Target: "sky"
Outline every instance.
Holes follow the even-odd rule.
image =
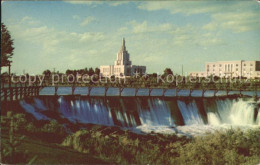
[[[40,74],[47,69],[64,72],[68,69],[81,69],[87,67],[98,67],[101,65],[113,65],[122,43],[122,38],[125,37],[127,50],[130,54],[130,59],[134,65],[146,65],[148,73],[161,73],[167,67],[171,68],[175,73],[181,73],[181,67],[183,64],[184,72],[203,71],[205,62],[236,60],[260,60],[260,3],[255,0],[249,1],[153,1],[134,1],[130,2],[126,1],[34,1],[6,1],[1,3],[2,21],[7,27],[10,32],[13,39],[15,48],[13,57],[12,73],[21,74],[24,72],[32,74]]]

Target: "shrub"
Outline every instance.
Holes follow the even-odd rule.
[[[158,134],[152,135],[137,135],[130,132],[122,131],[118,130],[116,131],[111,128],[110,133],[100,130],[81,130],[72,135],[68,136],[62,144],[62,145],[71,147],[81,152],[86,152],[100,157],[104,159],[108,159],[119,164],[195,164],[255,164],[260,161],[259,157],[260,151],[260,145],[259,141],[260,137],[260,130],[255,130],[244,132],[240,130],[230,130],[218,132],[194,138],[195,139],[179,138],[174,135],[162,135]]]
[[[53,133],[62,135],[66,132],[65,131],[64,127],[55,120],[51,120],[50,122],[45,124],[41,129],[42,132],[51,133]]]

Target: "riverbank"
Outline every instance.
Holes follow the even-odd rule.
[[[114,129],[110,127],[98,127],[88,130],[81,130],[69,136],[63,141],[62,145],[70,147],[82,153],[90,153],[119,164],[255,164],[259,163],[260,145],[259,141],[260,137],[260,130],[248,131],[244,132],[240,130],[234,130],[232,129],[224,131],[207,134],[207,135],[190,139],[185,137],[178,137],[174,135],[156,134],[147,134],[145,135],[135,134],[131,132]]]
[[[104,126],[92,124],[87,124],[82,128],[78,125],[69,130],[63,125],[54,120],[48,121],[38,121],[34,119],[30,119],[30,115],[24,114],[14,114],[14,126],[15,134],[14,138],[25,136],[20,145],[16,149],[17,152],[25,154],[28,161],[36,155],[35,164],[89,164],[105,164],[109,163],[122,164],[246,164],[253,165],[259,163],[260,145],[259,141],[260,137],[260,128],[252,130],[229,129],[206,134],[199,136],[189,138],[185,136],[180,137],[175,134],[165,134],[152,132],[147,134],[137,134],[133,132],[116,127]],[[5,147],[9,140],[8,131],[9,131],[8,122],[1,121],[2,128],[1,133],[1,144]],[[17,156],[14,160],[19,160]],[[2,148],[2,154],[4,153]]]

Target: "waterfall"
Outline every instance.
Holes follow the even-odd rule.
[[[41,110],[47,110],[47,109],[43,102],[41,102],[43,101],[37,98],[34,98],[34,103],[36,104],[34,104],[36,108],[40,109]]]
[[[220,119],[219,118],[216,113],[208,112],[207,114],[208,120],[210,125],[220,125],[221,123]]]
[[[148,105],[147,109],[143,109],[140,104],[142,104],[139,99],[138,104],[139,102],[138,108],[139,106],[138,111],[140,118],[142,124],[144,125],[163,126],[173,126],[175,125],[174,122],[173,118],[172,118],[170,110],[165,101],[162,100],[158,98],[154,98],[156,99],[148,99]]]
[[[225,124],[238,125],[252,125],[257,124],[257,118],[255,122],[254,116],[255,114],[255,107],[254,103],[250,100],[245,101],[247,100],[240,99],[236,100],[232,100],[226,99],[228,100],[218,100],[216,101],[217,107],[217,113],[208,112],[208,119],[210,124],[215,125]],[[258,119],[259,117],[259,112],[258,114]]]
[[[195,102],[193,101],[187,104],[185,102],[178,100],[178,106],[180,110],[184,120],[186,126],[187,125],[198,124],[202,124],[202,125],[204,124],[203,120],[198,111],[198,109]]]
[[[91,100],[71,100],[70,103],[62,97],[60,97],[59,100],[60,108],[59,106],[59,111],[64,117],[69,119],[71,121],[75,122],[75,121],[83,123],[89,123],[107,125],[113,125],[113,123],[110,111],[104,106],[100,100],[93,99]]]
[[[32,105],[27,103],[23,100],[19,102],[21,103],[20,104],[26,112],[31,114],[38,120],[46,120],[50,119],[46,116],[40,113],[39,109],[37,107],[38,105],[36,104]],[[37,104],[37,101],[36,102]]]
[[[196,125],[204,128],[206,126],[220,126],[224,125],[239,126],[248,126],[246,125],[260,126],[260,116],[258,104],[252,100],[248,99],[232,99],[194,98],[186,101],[175,98],[176,99],[170,99],[151,97],[110,98],[84,97],[71,97],[61,96],[57,99],[56,97],[41,97],[28,100],[29,99],[20,101],[20,106],[27,112],[32,114],[38,120],[48,120],[53,113],[55,113],[59,115],[53,115],[54,119],[59,120],[57,117],[65,118],[74,123],[91,123],[111,126],[116,125],[122,127],[134,128],[140,126],[152,127],[158,129],[164,127],[170,128],[184,125],[196,127]],[[53,112],[49,113],[48,117],[43,114],[49,111]]]

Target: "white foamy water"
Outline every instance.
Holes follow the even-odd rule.
[[[24,100],[19,103],[27,112],[33,114],[37,120],[46,120],[50,119],[40,112],[49,110],[56,111],[62,118],[66,118],[73,123],[79,122],[84,124],[88,123],[112,126],[118,126],[142,133],[149,133],[153,132],[158,133],[175,133],[179,135],[195,136],[204,134],[207,132],[231,128],[251,129],[260,128],[260,114],[259,109],[260,101],[256,102],[251,99],[201,99],[203,98],[186,100],[174,99],[150,98],[109,98],[88,98],[82,99],[80,98],[74,99],[61,96],[57,100],[48,98],[43,101],[42,99],[38,98],[33,99],[31,105]]]

